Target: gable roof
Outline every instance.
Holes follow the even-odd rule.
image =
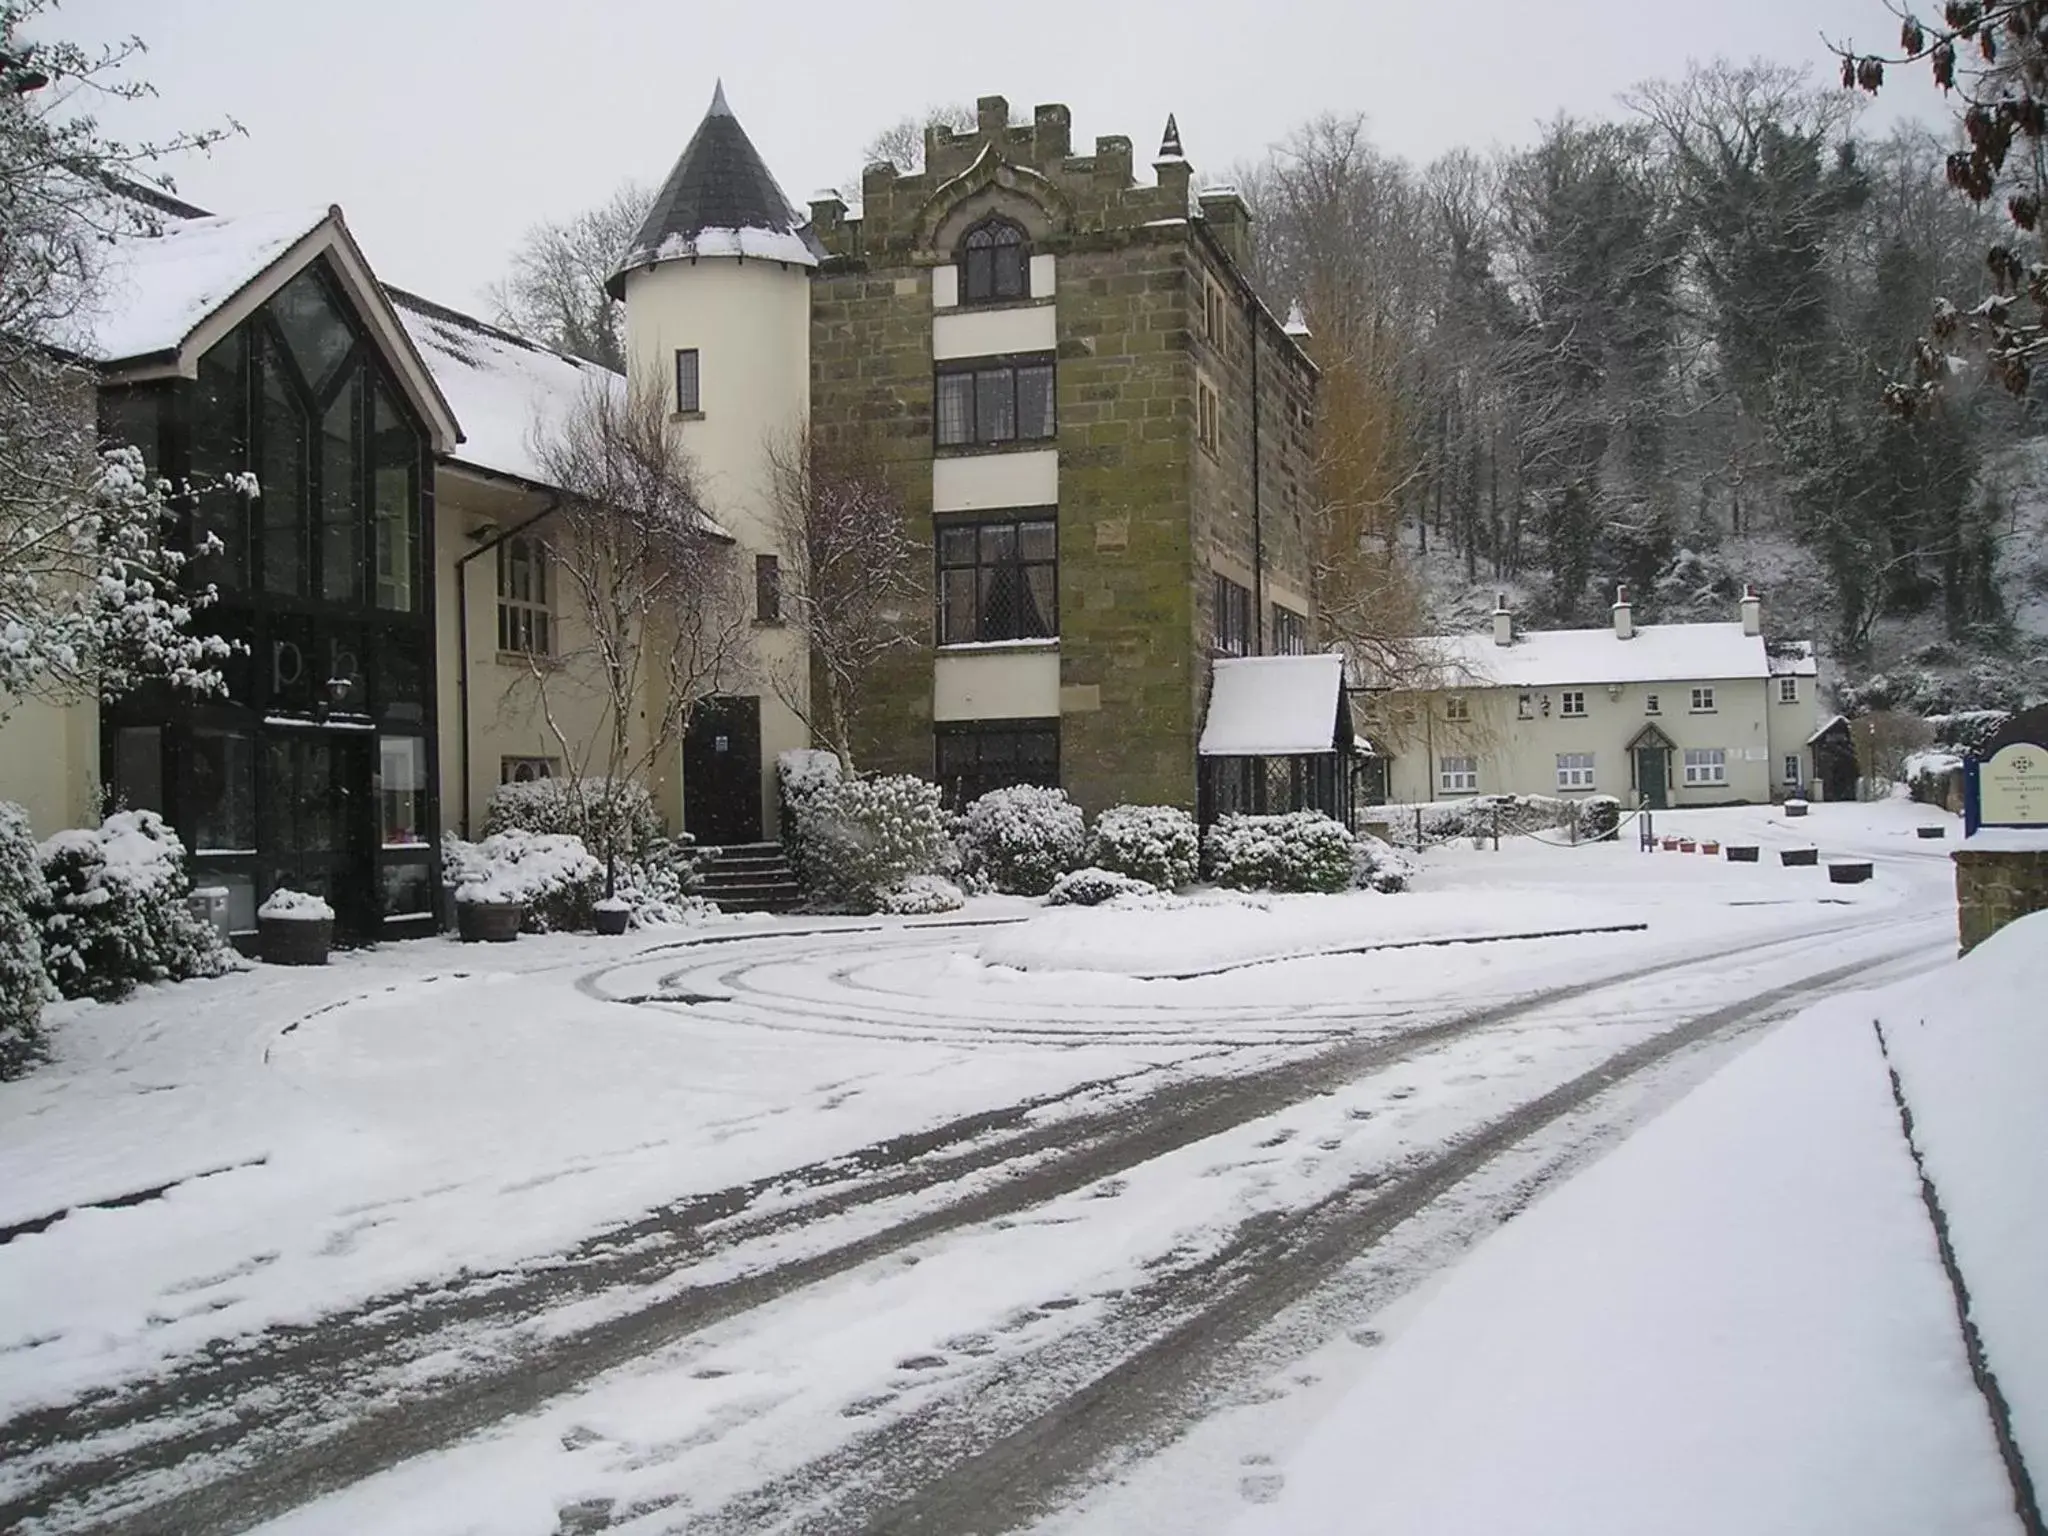
[[[449,453],[463,436],[455,415],[345,224],[338,206],[281,213],[165,219],[155,231],[118,236],[107,244],[98,297],[71,340],[71,351],[100,365],[104,374],[123,379],[197,376],[198,358],[306,267],[323,256],[423,422],[436,453]]]
[[[1218,659],[1213,665],[1213,686],[1197,754],[1204,756],[1277,756],[1330,753],[1352,738],[1344,690],[1344,658],[1334,653],[1318,654]]]
[[[624,299],[625,278],[633,271],[667,260],[709,257],[753,257],[815,267],[823,253],[807,219],[794,209],[727,104],[721,82],[705,116],[659,190],[648,215],[606,286],[614,299]]]
[[[1771,675],[1771,664],[1763,637],[1745,634],[1739,621],[1640,626],[1624,641],[1610,627],[1526,632],[1505,647],[1496,644],[1490,632],[1431,637],[1419,642],[1436,674],[1435,687],[1516,687],[1760,679]]]
[[[536,485],[551,485],[534,449],[534,439],[555,427],[590,389],[625,392],[626,377],[600,365],[550,349],[404,290],[386,286],[387,293],[402,324],[463,424],[464,442],[447,455],[453,462]]]

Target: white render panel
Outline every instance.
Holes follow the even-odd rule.
[[[1056,258],[1049,254],[1036,254],[1031,257],[1029,271],[1031,297],[1035,299],[1049,299],[1055,295]]]
[[[944,265],[933,268],[932,279],[933,308],[938,309],[952,308],[958,305],[958,288],[959,270],[956,265]]]
[[[933,720],[941,722],[1005,719],[1038,719],[1055,717],[1060,713],[1059,655],[1056,643],[1040,648],[941,649],[934,658]]]
[[[1032,451],[939,458],[933,461],[933,510],[937,513],[959,512],[1056,505],[1058,500],[1058,454],[1056,448]]]
[[[1054,350],[1056,343],[1055,309],[1047,304],[1027,307],[960,310],[935,315],[933,330],[933,359],[942,361]]]

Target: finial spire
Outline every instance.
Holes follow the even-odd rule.
[[[1169,113],[1166,123],[1159,154],[1161,160],[1185,158],[1174,115]]]
[[[723,88],[721,76],[715,84],[714,96],[708,111],[707,116],[721,116],[730,117],[734,115],[727,101]]]

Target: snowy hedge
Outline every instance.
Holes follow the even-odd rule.
[[[1417,872],[1416,862],[1408,853],[1374,836],[1360,835],[1355,838],[1353,882],[1357,887],[1387,893],[1401,892],[1411,883]]]
[[[485,813],[485,836],[512,831],[577,838],[599,858],[608,847],[621,858],[635,855],[663,834],[663,823],[645,786],[635,781],[594,778],[546,778],[500,785],[492,794]]]
[[[518,829],[491,834],[475,844],[450,836],[443,843],[444,878],[458,902],[519,903],[525,907],[522,930],[537,933],[590,928],[592,906],[604,893],[604,868],[577,837],[561,834],[535,834]]]
[[[1334,892],[1348,889],[1354,881],[1355,844],[1347,828],[1317,811],[1300,811],[1274,815],[1226,815],[1208,829],[1205,849],[1210,876],[1218,884],[1229,888],[1293,892]]]
[[[1167,891],[1193,883],[1198,873],[1199,837],[1195,820],[1189,813],[1171,807],[1119,805],[1103,811],[1097,819],[1085,855],[1090,865],[1132,877]]]
[[[1935,746],[1959,754],[1977,751],[1989,738],[2013,719],[2011,712],[2000,709],[1976,709],[1929,716],[1926,722],[1932,733]]]
[[[718,914],[716,905],[692,893],[696,861],[693,847],[685,841],[658,839],[616,870],[616,898],[628,912],[630,925],[635,928],[671,927],[692,923]]]
[[[815,790],[801,814],[806,889],[824,904],[859,912],[881,911],[884,893],[913,876],[936,874],[951,852],[947,821],[936,785],[910,776],[881,776],[843,780]]]
[[[1057,878],[1080,865],[1087,841],[1083,813],[1060,789],[1035,786],[1014,786],[990,791],[969,804],[961,820],[958,839],[963,869],[995,891],[1025,895],[1044,895]]]
[[[1049,905],[1097,906],[1121,896],[1157,895],[1158,888],[1148,882],[1116,871],[1091,866],[1072,871],[1059,877],[1053,884],[1048,894]]]
[[[911,875],[881,892],[879,901],[880,911],[894,915],[931,915],[960,909],[964,902],[963,892],[952,882],[937,874]]]
[[[137,983],[221,974],[235,963],[213,927],[192,914],[185,903],[190,890],[181,841],[156,812],[131,810],[109,817],[99,829],[62,831],[39,846],[40,869],[48,890],[41,911],[43,959],[50,979],[65,996],[111,1001],[126,996]]]
[[[1618,837],[1622,811],[1621,801],[1616,797],[1608,795],[1593,795],[1579,802],[1576,825],[1578,838],[1583,841],[1611,841]]]
[[[40,1017],[44,1003],[56,995],[44,967],[37,915],[48,905],[48,893],[25,811],[16,805],[0,801],[0,1081],[18,1076],[42,1057],[44,1046]]]
[[[807,873],[806,819],[817,797],[843,778],[840,760],[833,752],[813,749],[795,749],[777,754],[777,769],[782,845],[785,859],[799,884],[809,891],[811,882]]]

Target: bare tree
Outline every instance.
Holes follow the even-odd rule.
[[[624,821],[620,802],[626,784],[641,780],[680,744],[698,702],[745,680],[750,617],[736,549],[702,506],[694,464],[671,430],[664,390],[641,381],[624,386],[594,382],[561,424],[535,440],[535,456],[562,499],[545,526],[548,566],[570,609],[554,654],[533,656],[529,676],[546,726],[579,781],[590,784],[596,825],[614,829]],[[602,717],[597,732],[586,737],[568,727],[563,712],[576,694],[599,701]]]
[[[510,275],[487,290],[498,323],[527,338],[624,373],[623,307],[609,297],[604,285],[646,217],[654,195],[644,186],[628,180],[603,203],[563,221],[542,221],[529,228],[512,254]]]
[[[861,184],[861,168],[886,160],[902,175],[916,174],[924,168],[925,133],[929,127],[944,127],[956,132],[970,131],[977,126],[977,114],[972,106],[956,103],[931,105],[921,114],[905,116],[878,132],[863,148],[861,166],[851,178],[851,189],[856,195]]]
[[[903,507],[872,449],[864,443],[829,443],[807,428],[771,442],[769,450],[779,542],[784,552],[780,597],[783,618],[806,643],[808,679],[781,676],[772,680],[776,693],[849,768],[867,684],[878,662],[888,653],[916,642],[903,616],[915,606],[918,591],[912,574],[922,550],[909,531]]]

